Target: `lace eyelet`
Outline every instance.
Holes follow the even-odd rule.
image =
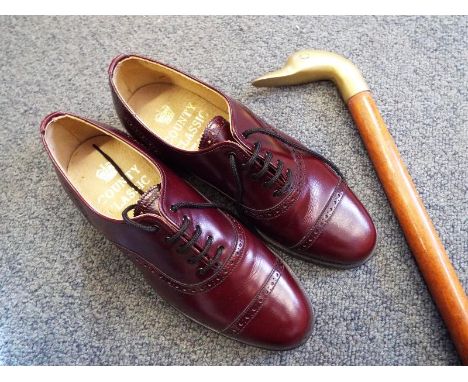
[[[172,212],[176,212],[177,211],[177,207],[176,209],[175,205],[171,205],[170,208],[170,209]]]

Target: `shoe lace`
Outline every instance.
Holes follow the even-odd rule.
[[[212,247],[214,238],[210,234],[206,240],[203,248],[200,253],[187,259],[187,262],[191,264],[198,264],[205,260],[206,265],[198,268],[197,272],[201,275],[205,274],[211,269],[216,269],[219,265],[219,260],[225,248],[222,245],[217,247],[215,255],[212,259],[208,257],[208,253]],[[136,208],[139,204],[131,204],[122,211],[122,218],[128,224],[148,232],[156,232],[161,228],[157,225],[150,225],[137,222],[130,217],[128,214]],[[128,185],[141,195],[145,192],[134,184],[116,162],[98,146],[93,143],[93,146],[115,169]],[[178,202],[170,206],[171,211],[175,212],[180,209],[189,208],[193,209],[216,208],[229,211],[225,206],[211,203]],[[165,237],[165,241],[171,244],[177,243],[186,233],[190,224],[190,220],[188,216],[184,215],[181,225],[174,234]],[[187,252],[190,248],[194,246],[202,234],[202,228],[197,224],[193,233],[189,240],[184,244],[180,245],[176,248],[176,252],[181,254]]]
[[[203,276],[211,269],[216,269],[219,265],[219,260],[225,248],[221,245],[216,248],[215,256],[211,258],[207,256],[213,244],[214,238],[209,234],[200,253],[187,259],[188,264],[198,264],[205,260],[206,265],[198,268],[198,273]],[[161,228],[157,225],[149,225],[140,223],[135,221],[129,216],[129,212],[136,208],[138,204],[132,204],[125,208],[122,213],[123,220],[128,224],[149,232],[156,232]],[[165,237],[165,241],[172,245],[176,244],[187,232],[190,224],[190,220],[188,216],[184,215],[180,226],[174,234]],[[195,246],[203,231],[198,223],[188,241],[180,245],[176,248],[176,252],[180,254],[186,253],[190,249]],[[197,209],[208,208],[220,208],[224,209],[224,207],[213,203],[204,203],[180,202],[175,204],[171,205],[171,211],[175,212],[180,209],[187,208]]]
[[[291,169],[286,169],[285,177],[283,178],[284,162],[278,159],[276,163],[276,166],[272,164],[273,154],[267,151],[264,157],[260,155],[262,144],[258,141],[253,144],[253,151],[247,162],[239,164],[235,152],[228,152],[231,170],[233,174],[237,189],[237,194],[235,200],[238,211],[242,204],[244,191],[244,187],[241,179],[240,172],[245,171],[249,174],[252,179],[259,181],[268,174],[270,175],[269,179],[263,181],[262,185],[267,188],[272,188],[280,178],[284,179],[283,185],[273,191],[273,196],[279,197],[289,192],[292,186],[294,177],[293,173]],[[290,147],[312,155],[323,161],[340,177],[344,179],[342,174],[335,164],[320,154],[310,149],[305,148],[295,143],[288,140],[278,133],[272,130],[261,128],[253,128],[244,131],[242,134],[246,139],[255,134],[261,134],[269,136],[276,139],[286,145]],[[253,167],[255,163],[263,165],[259,171],[253,172]],[[269,170],[273,167],[273,174]]]

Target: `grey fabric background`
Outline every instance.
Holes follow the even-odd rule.
[[[308,47],[336,51],[352,59],[363,71],[465,288],[468,284],[467,233],[467,152],[468,140],[467,41],[468,17],[0,17],[0,63],[1,158],[0,364],[126,364],[257,365],[456,364],[460,363],[390,208],[348,112],[333,85],[325,82],[292,88],[254,89],[248,81],[280,66],[291,52]],[[71,111],[121,128],[111,102],[106,71],[109,61],[120,52],[140,53],[174,65],[221,88],[243,102],[262,117],[336,161],[375,220],[380,236],[376,256],[361,268],[346,271],[323,268],[284,256],[312,299],[318,315],[314,334],[305,346],[287,352],[267,352],[226,339],[184,318],[156,295],[131,263],[87,223],[62,190],[39,141],[38,126],[42,117],[53,110]]]

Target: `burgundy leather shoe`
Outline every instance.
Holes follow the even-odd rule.
[[[147,58],[133,55],[121,55],[114,59],[109,68],[110,83],[115,106],[121,120],[129,132],[152,152],[180,169],[189,170],[234,200],[240,213],[250,219],[263,237],[273,244],[302,259],[340,267],[352,267],[363,263],[370,257],[376,242],[376,230],[368,213],[347,185],[336,166],[320,155],[308,149],[296,140],[273,128],[242,105],[214,88],[173,68]]]
[[[123,133],[108,127],[70,114],[54,113],[43,119],[40,129],[43,142],[63,186],[77,206],[94,226],[126,253],[141,270],[159,295],[191,319],[215,331],[237,340],[260,347],[279,350],[293,348],[304,342],[311,332],[313,314],[308,298],[286,266],[255,236],[233,218],[216,208],[163,164],[147,155],[140,146]]]

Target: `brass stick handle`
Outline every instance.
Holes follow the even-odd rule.
[[[430,292],[449,331],[463,364],[468,365],[468,299],[429,216],[417,192],[414,184],[401,158],[395,143],[386,126],[369,91],[358,92],[346,102],[362,138],[395,214],[399,221],[409,246],[412,251]]]

